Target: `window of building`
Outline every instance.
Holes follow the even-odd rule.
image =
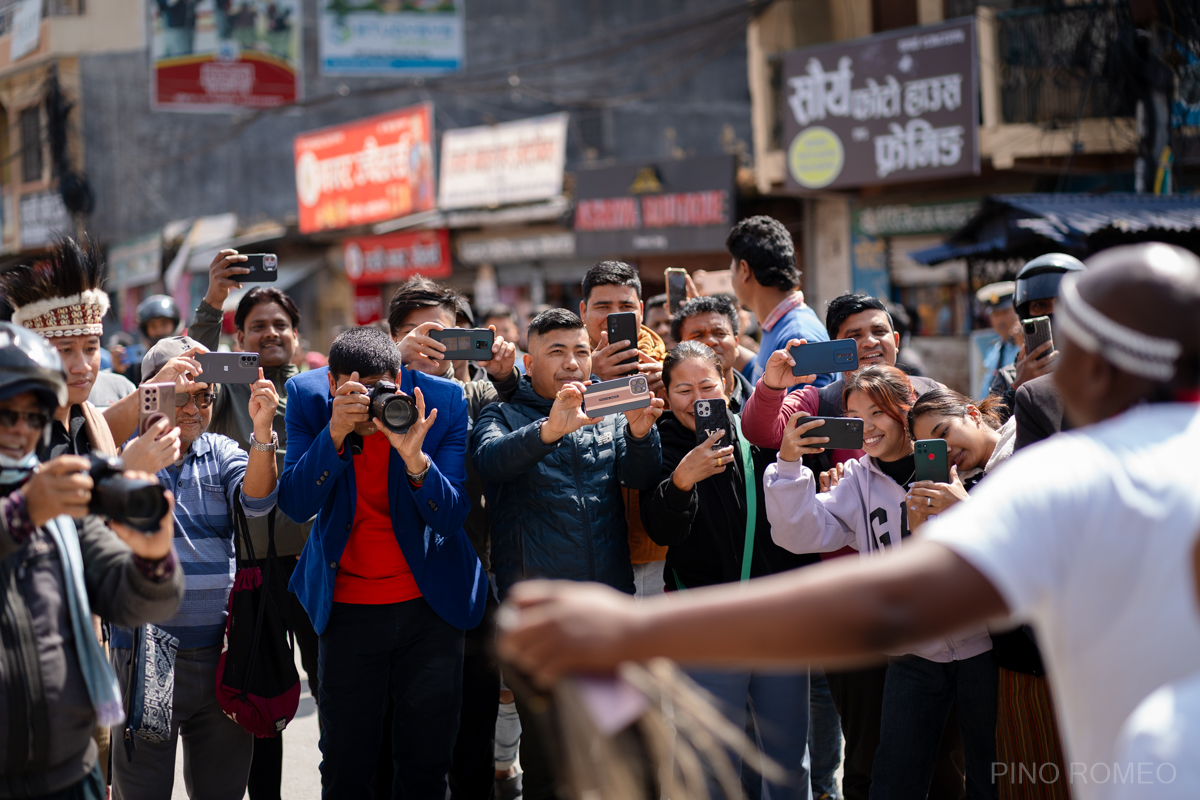
[[[41,126],[40,109],[38,105],[21,111],[19,120],[20,124],[22,173],[22,178],[25,183],[40,181],[43,177],[43,147]]]

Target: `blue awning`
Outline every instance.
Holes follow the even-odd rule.
[[[1159,238],[1188,246],[1194,238],[1193,249],[1200,244],[1200,195],[1168,196],[1125,193],[1111,193],[1102,195],[1048,194],[997,195],[986,198],[976,216],[940,245],[909,253],[914,260],[929,265],[967,256],[1030,257],[1052,249],[1082,255],[1120,243]]]

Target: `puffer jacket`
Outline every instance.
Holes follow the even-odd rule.
[[[909,538],[905,505],[906,489],[880,470],[871,457],[865,455],[859,459],[845,462],[845,474],[831,492],[817,493],[817,478],[802,462],[775,461],[764,473],[765,503],[774,542],[794,553],[832,552],[848,546],[858,551],[862,557],[878,557]],[[888,655],[913,654],[932,661],[944,663],[970,658],[989,651],[992,644],[985,625],[977,624],[940,639],[922,643]]]
[[[488,481],[492,517],[492,564],[502,598],[516,581],[538,577],[601,582],[630,594],[634,589],[628,544],[627,512],[621,496],[621,487],[635,490],[650,489],[658,483],[661,458],[659,435],[656,427],[641,441],[627,435],[624,414],[609,415],[547,446],[540,440],[540,424],[547,418],[553,402],[536,394],[529,378],[523,376],[511,402],[493,404],[483,408],[476,420],[470,445],[475,466]]]

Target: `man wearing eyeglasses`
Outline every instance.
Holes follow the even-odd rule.
[[[121,756],[113,758],[114,798],[125,800],[162,797],[173,783],[177,736],[183,735],[185,779],[191,796],[215,800],[241,800],[246,790],[254,737],[224,714],[215,697],[216,669],[221,650],[227,614],[226,609],[236,570],[234,539],[235,504],[240,502],[248,518],[267,515],[276,503],[277,468],[272,423],[279,400],[272,382],[261,376],[252,386],[247,409],[254,423],[250,452],[243,451],[233,439],[206,431],[211,420],[215,388],[190,379],[201,371],[193,356],[206,349],[187,336],[163,339],[144,356],[142,375],[176,375],[175,415],[180,437],[181,459],[156,473],[160,481],[175,493],[175,546],[187,585],[179,613],[158,627],[180,640],[176,658],[171,741],[162,743],[139,741],[132,762]],[[132,631],[113,629],[114,663],[122,686],[128,685],[132,658]]]

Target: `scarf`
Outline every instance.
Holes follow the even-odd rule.
[[[120,725],[124,719],[118,682],[93,632],[91,612],[87,597],[82,554],[76,528],[70,517],[62,516],[46,523],[43,527],[58,549],[64,576],[64,591],[80,667],[97,719],[97,726],[106,728]]]

